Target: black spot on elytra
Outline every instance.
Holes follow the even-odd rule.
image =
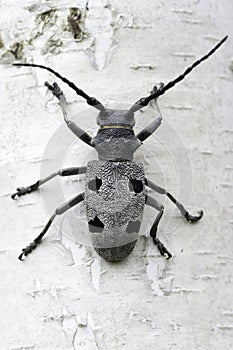
[[[139,193],[143,191],[143,184],[142,180],[138,180],[133,178],[130,178],[129,183],[129,189],[132,193],[134,191],[135,193]]]
[[[99,219],[97,215],[93,220],[91,220],[88,222],[89,230],[91,233],[102,233],[104,229],[104,225],[100,219]]]
[[[100,188],[102,184],[102,180],[96,177],[96,178],[89,181],[88,184],[88,188],[93,191],[97,192]]]
[[[127,226],[126,228],[126,232],[129,233],[138,233],[140,228],[141,222],[138,220],[134,221],[130,221]]]

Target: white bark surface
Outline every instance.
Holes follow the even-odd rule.
[[[232,229],[233,192],[232,188],[233,158],[232,137],[233,133],[232,102],[233,80],[232,58],[233,0],[215,0],[121,1],[90,0],[85,14],[86,1],[43,1],[1,0],[0,5],[0,64],[1,176],[0,199],[1,203],[0,294],[0,348],[5,350],[104,350],[108,349],[121,350],[153,349],[166,350],[233,350]],[[88,230],[82,205],[56,221],[41,245],[22,263],[17,258],[22,248],[35,238],[57,206],[84,189],[84,176],[53,180],[36,192],[12,202],[10,195],[16,187],[28,185],[62,167],[82,165],[97,155],[65,129],[60,108],[43,85],[45,80],[58,82],[66,95],[74,120],[94,136],[97,129],[95,122],[96,110],[88,107],[80,97],[49,73],[38,69],[12,67],[10,63],[19,59],[50,66],[110,108],[129,107],[139,98],[147,95],[156,83],[173,79],[198,58],[205,54],[227,33],[230,37],[221,49],[193,72],[183,81],[158,100],[164,121],[157,133],[146,141],[135,157],[144,162],[148,178],[166,188],[194,214],[199,208],[204,210],[204,218],[196,225],[187,224],[167,198],[149,193],[165,204],[165,213],[157,234],[175,256],[168,261],[161,257],[148,235],[156,214],[154,210],[146,208],[140,237],[132,254],[126,260],[116,264],[110,264],[99,258],[88,244]],[[71,6],[78,6],[83,14],[81,26],[85,32],[75,41],[67,26],[67,17]],[[153,105],[136,114],[136,132],[149,123],[157,112]],[[44,22],[39,15],[49,10]],[[13,52],[17,46],[17,58]]]

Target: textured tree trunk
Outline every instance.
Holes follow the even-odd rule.
[[[93,136],[97,132],[96,118],[98,111],[86,104],[85,100],[48,72],[38,69],[12,67],[11,62],[22,61],[47,65],[74,82],[90,96],[94,96],[108,108],[129,108],[140,98],[149,94],[155,84],[172,80],[213,47],[227,34],[232,35],[233,0],[153,1],[115,1],[95,0],[74,2],[60,1],[47,2],[0,0],[0,60],[1,180],[0,184],[1,224],[0,348],[8,350],[74,350],[110,349],[119,350],[154,349],[231,350],[233,345],[232,248],[233,171],[232,152],[233,119],[232,114],[233,68],[232,37],[212,56],[175,87],[159,98],[158,102],[163,119],[160,127],[137,152],[135,158],[145,164],[146,176],[152,181],[166,188],[193,214],[201,208],[204,212],[203,220],[193,225],[186,222],[169,199],[149,190],[149,194],[165,205],[165,212],[158,230],[158,236],[174,256],[169,260],[161,257],[148,234],[157,214],[152,208],[146,207],[138,241],[131,255],[121,263],[111,264],[100,258],[89,244],[88,226],[85,220],[85,208],[83,204],[56,220],[40,246],[21,263],[17,258],[21,250],[38,235],[56,208],[67,200],[84,191],[85,175],[54,179],[37,191],[12,201],[10,195],[18,186],[27,186],[57,170],[71,166],[83,166],[91,159],[96,159],[96,152],[73,136],[63,123],[62,113],[57,101],[44,86],[45,81],[58,83],[67,98],[70,118]],[[157,106],[153,103],[135,114],[137,133],[158,115]]]

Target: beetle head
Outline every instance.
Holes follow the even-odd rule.
[[[128,110],[120,110],[106,109],[104,113],[100,112],[98,116],[97,117],[97,124],[102,127],[105,126],[117,125],[122,126],[133,128],[135,124],[134,113],[133,113]]]

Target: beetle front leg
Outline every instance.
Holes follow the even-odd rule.
[[[77,126],[74,122],[69,120],[67,116],[67,105],[65,97],[62,91],[58,85],[57,83],[53,83],[53,85],[51,85],[47,82],[45,82],[45,86],[47,86],[49,90],[53,93],[54,96],[58,98],[60,105],[62,109],[64,119],[67,125],[72,132],[79,138],[84,142],[90,146],[93,147],[92,143],[92,139],[90,135],[85,132],[84,130]]]
[[[131,107],[129,111],[133,113],[148,105],[151,100],[155,100],[156,101],[158,96],[160,95],[164,88],[164,83],[160,82],[158,87],[155,85],[152,90],[150,95],[146,97],[141,98]]]
[[[147,195],[145,204],[154,208],[159,211],[159,213],[155,219],[150,231],[150,235],[152,238],[154,243],[157,247],[161,255],[169,259],[173,256],[172,255],[164,245],[157,237],[157,233],[158,225],[162,217],[164,210],[164,206],[158,202],[153,198],[152,197]]]
[[[55,212],[51,217],[40,234],[35,238],[33,242],[30,243],[27,247],[22,249],[22,253],[19,255],[18,259],[22,261],[23,261],[23,257],[25,257],[29,254],[36,248],[38,244],[40,244],[42,239],[48,230],[57,215],[60,215],[71,208],[84,200],[84,193],[81,193],[66,203],[56,209]]]
[[[77,175],[86,173],[86,166],[82,166],[84,167],[76,167],[63,169],[57,172],[51,174],[45,178],[43,179],[38,180],[38,181],[31,185],[26,187],[21,187],[17,188],[15,193],[11,195],[12,200],[13,198],[14,200],[17,195],[19,197],[30,193],[36,191],[40,186],[53,178],[58,175],[60,176],[64,176]]]
[[[162,120],[162,117],[160,116],[158,117],[151,122],[153,123],[150,124],[140,132],[138,133],[136,137],[142,142],[146,140],[147,138],[153,134],[160,125]]]
[[[161,124],[162,120],[162,116],[160,112],[160,110],[157,104],[157,102],[155,99],[156,104],[159,114],[159,116],[155,119],[153,120],[151,124],[150,124],[145,128],[138,134],[137,133],[137,138],[142,142],[145,140],[154,133]],[[165,84],[161,83],[160,84],[158,89],[156,85],[155,87],[154,85],[152,93],[153,92],[160,90],[164,85]]]

